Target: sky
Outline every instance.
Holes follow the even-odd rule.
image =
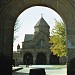
[[[29,8],[23,11],[18,17],[16,21],[17,25],[18,23],[19,28],[15,33],[14,31],[14,36],[18,36],[14,42],[13,45],[13,51],[16,51],[17,50],[17,46],[19,43],[21,48],[22,47],[22,43],[24,40],[25,34],[34,34],[34,27],[41,17],[42,15],[43,17],[50,27],[50,34],[51,36],[51,32],[53,28],[55,25],[55,20],[60,21],[58,22],[62,21],[62,20],[58,13],[51,9],[51,8],[40,6],[35,6],[30,8]]]

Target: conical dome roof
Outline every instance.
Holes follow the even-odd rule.
[[[42,16],[41,18],[36,24],[34,27],[41,26],[50,27],[44,19]]]

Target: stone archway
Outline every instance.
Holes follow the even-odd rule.
[[[73,0],[11,0],[7,1],[9,0],[5,1],[7,0],[2,0],[2,2],[0,1],[1,6],[0,10],[1,8],[0,13],[0,53],[3,57],[3,55],[10,59],[10,56],[12,60],[13,53],[12,55],[13,51],[13,35],[15,22],[17,18],[22,12],[23,11],[28,8],[32,6],[43,5],[41,6],[46,6],[53,9],[59,13],[59,14],[62,18],[65,23],[66,30],[67,46],[68,63],[67,68],[68,70],[70,67],[70,70],[73,69],[69,66],[72,64],[70,63],[69,63],[71,59],[73,59],[75,56],[75,32],[74,34],[75,30],[75,1]],[[68,73],[70,72],[68,71],[67,71]],[[9,65],[11,65],[10,63]]]
[[[31,53],[26,53],[25,55],[24,53],[23,60],[24,65],[32,65],[33,63],[33,57]]]
[[[36,65],[46,65],[46,55],[43,53],[38,53],[36,59]]]

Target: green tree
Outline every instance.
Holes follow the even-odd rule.
[[[52,36],[50,38],[51,47],[50,48],[51,52],[53,52],[53,54],[59,56],[59,57],[66,56],[66,44],[65,31],[64,23],[62,22],[57,22],[56,20],[55,25],[55,26],[52,31]]]

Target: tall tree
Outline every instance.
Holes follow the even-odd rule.
[[[14,34],[19,30],[19,29],[21,25],[20,19],[17,19],[14,27],[14,31],[13,42],[17,39],[15,38],[18,38],[18,36]]]
[[[50,49],[52,50],[50,51],[54,53],[52,54],[59,56],[59,57],[66,56],[66,43],[65,30],[64,23],[60,21],[61,22],[57,22],[56,20],[55,25],[55,26],[53,30],[52,31],[52,36],[50,38],[50,43],[52,44]]]

